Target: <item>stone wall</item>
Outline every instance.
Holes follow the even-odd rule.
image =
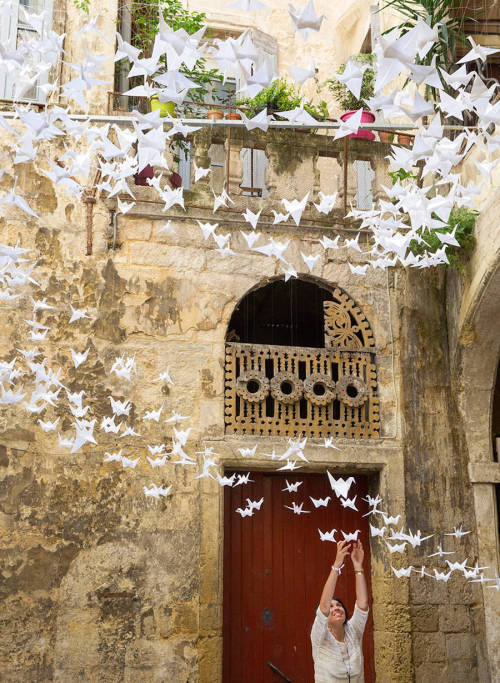
[[[380,439],[358,443],[344,439],[333,455],[313,441],[307,451],[311,471],[335,470],[368,473],[391,513],[401,512],[406,527],[445,530],[457,523],[474,526],[462,431],[450,390],[442,276],[426,271],[417,275],[369,270],[365,279],[351,274],[343,251],[323,251],[316,242],[323,233],[354,237],[354,226],[339,223],[340,210],[327,220],[308,208],[299,229],[272,225],[271,208],[280,209],[279,197],[302,197],[307,190],[329,192],[342,173],[343,144],[321,135],[277,131],[262,135],[236,132],[232,137],[230,191],[236,205],[212,215],[213,197],[209,179],[185,193],[186,213],[177,208],[163,214],[151,188],[133,187],[138,201],[132,212],[118,218],[113,249],[113,200],[98,201],[93,214],[93,254],[86,256],[86,207],[56,191],[45,178],[26,166],[20,175],[20,188],[42,219],[39,223],[15,212],[2,219],[3,241],[34,249],[39,296],[55,307],[42,316],[51,331],[43,348],[49,366],[63,367],[61,379],[72,391],[84,388],[94,416],[111,415],[108,396],[132,400],[131,423],[143,436],[138,445],[131,439],[120,440],[96,430],[98,445],[71,456],[18,409],[2,407],[0,429],[3,626],[1,636],[3,680],[180,681],[218,681],[221,675],[223,491],[214,480],[194,480],[193,468],[170,465],[157,477],[172,486],[173,495],[162,502],[145,498],[141,486],[151,484],[151,469],[146,460],[145,443],[171,442],[171,426],[141,421],[145,410],[165,405],[165,416],[173,409],[191,417],[190,454],[212,444],[226,468],[242,464],[237,449],[255,443],[255,437],[224,436],[223,369],[225,332],[234,308],[248,290],[279,275],[283,269],[269,258],[243,248],[241,210],[265,206],[258,229],[268,236],[292,240],[288,256],[301,275],[307,274],[299,252],[322,254],[311,276],[323,283],[340,286],[355,300],[370,321],[376,342],[382,429]],[[372,580],[376,668],[379,681],[488,680],[483,647],[484,629],[480,591],[452,579],[447,585],[394,579],[387,554],[376,544],[372,549]],[[246,145],[264,146],[269,159],[266,182],[272,193],[265,201],[240,195],[239,150]],[[0,307],[3,360],[13,359],[16,347],[27,342],[25,320],[32,314],[29,295]],[[353,141],[349,153],[348,197],[355,194],[354,158],[371,158],[378,185],[386,181],[382,144]],[[196,220],[219,222],[222,231],[231,233],[235,255],[223,257],[211,242],[204,242]],[[228,143],[222,132],[205,129],[196,134],[193,157],[205,166],[212,142]],[[138,373],[128,387],[109,370],[115,358],[136,353]],[[102,461],[104,452],[121,449],[128,457],[142,457],[135,471]],[[69,325],[69,304],[88,309],[92,319]],[[61,432],[70,427],[71,417],[65,405],[55,406],[51,418],[60,417]],[[89,349],[89,358],[75,372],[69,349]],[[169,365],[175,382],[172,387],[151,381]],[[283,438],[261,438],[262,452],[283,447]],[[269,460],[256,455],[252,467],[269,468]],[[157,233],[168,218],[176,232]],[[11,188],[10,168],[0,186]],[[476,551],[472,535],[467,548],[472,559]]]

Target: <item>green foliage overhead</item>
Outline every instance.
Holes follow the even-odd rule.
[[[287,81],[286,77],[281,77],[273,82],[269,87],[264,89],[253,98],[244,98],[236,100],[236,105],[243,108],[247,109],[247,116],[252,117],[267,107],[269,112],[288,111],[300,106],[302,97],[296,85]],[[328,117],[328,110],[325,102],[321,101],[318,105],[314,105],[311,101],[307,101],[303,108],[312,116],[320,119],[324,119]]]
[[[465,207],[453,209],[450,214],[447,227],[441,228],[436,228],[424,231],[421,229],[417,231],[421,239],[411,241],[409,247],[412,252],[417,255],[422,255],[426,252],[430,254],[434,253],[443,246],[439,236],[443,234],[450,233],[456,228],[454,235],[461,247],[449,246],[446,253],[451,266],[460,271],[463,267],[463,250],[471,251],[475,245],[475,238],[473,234],[476,221],[479,212]]]
[[[87,14],[89,14],[90,6],[89,8],[90,3],[90,0],[73,0],[73,3],[76,8],[81,10],[85,12]]]
[[[344,111],[355,110],[366,108],[365,100],[372,97],[374,93],[374,89],[375,73],[373,67],[375,60],[375,55],[370,53],[362,53],[350,58],[351,61],[361,64],[368,64],[373,68],[369,68],[364,72],[360,96],[358,100],[343,83],[334,78],[326,80],[326,84],[336,100],[340,105]],[[347,64],[342,64],[336,73],[343,74]]]
[[[132,24],[132,44],[142,50],[142,57],[150,57],[159,25],[159,6],[166,23],[174,30],[183,29],[191,35],[205,26],[206,15],[202,12],[190,11],[184,8],[180,0],[160,0],[160,4],[156,2],[144,3],[139,0],[132,0],[130,11]],[[200,58],[191,70],[182,65],[180,71],[196,83],[197,87],[190,90],[188,94],[188,99],[198,102],[203,102],[206,95],[212,84],[222,81],[222,75],[217,68],[208,69],[205,58]],[[162,56],[157,74],[167,70],[166,56]],[[141,77],[138,82],[143,82]],[[185,110],[190,109],[186,105]]]
[[[396,10],[406,18],[398,27],[402,36],[415,26],[420,17],[431,27],[438,25],[438,40],[423,59],[417,58],[416,62],[421,64],[430,65],[434,57],[436,57],[436,66],[446,71],[450,71],[456,64],[457,56],[457,45],[467,43],[464,31],[464,23],[476,20],[467,14],[466,10],[478,11],[482,8],[473,9],[461,0],[389,0],[380,11],[389,7]],[[443,80],[443,85],[446,91],[450,93],[450,87]],[[432,92],[435,100],[437,93]],[[434,90],[426,86],[429,92]],[[387,34],[393,27],[385,32]]]

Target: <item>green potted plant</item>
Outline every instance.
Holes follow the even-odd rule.
[[[145,3],[140,0],[133,0],[130,8],[132,39],[132,44],[142,50],[142,58],[150,58],[159,27],[159,11],[161,11],[165,21],[173,30],[184,29],[190,36],[205,26],[206,15],[202,12],[190,11],[184,8],[180,0],[161,0],[157,2]],[[198,103],[203,103],[207,95],[211,92],[213,84],[223,80],[222,75],[217,68],[208,69],[205,58],[199,58],[191,70],[183,64],[179,71],[196,84],[190,89],[186,99],[195,104],[186,103],[182,105],[183,113],[191,113]],[[175,115],[175,104],[171,102],[160,102],[158,96],[151,97],[151,109],[160,109],[163,115]],[[157,76],[167,72],[167,58],[164,54],[159,61],[158,70],[148,78],[152,83]],[[139,80],[142,84],[142,76]]]
[[[329,79],[325,82],[337,103],[338,102],[344,111],[340,118],[345,121],[355,114],[359,109],[363,110],[361,121],[363,123],[369,123],[375,121],[375,117],[372,112],[365,110],[365,100],[372,97],[374,93],[374,86],[375,74],[373,66],[375,59],[375,55],[370,53],[360,53],[349,60],[361,65],[368,65],[368,68],[364,71],[361,89],[359,98],[356,98],[352,92],[341,82],[335,78]],[[362,129],[348,137],[374,140],[375,136],[373,132],[366,129]],[[343,74],[347,64],[342,64],[339,68],[337,73]]]
[[[279,111],[288,111],[300,106],[302,101],[302,97],[297,87],[292,83],[288,82],[285,77],[280,77],[274,81],[270,86],[264,89],[252,98],[243,98],[237,99],[235,104],[243,109],[247,110],[246,114],[250,118],[267,108],[268,113],[278,114],[279,119]],[[304,110],[314,117],[324,121],[328,116],[328,112],[326,104],[323,100],[317,106],[310,101],[306,101],[304,105]]]
[[[454,207],[451,212],[446,226],[442,228],[433,228],[429,230],[418,229],[419,238],[411,241],[408,248],[416,255],[433,254],[444,245],[439,235],[453,233],[460,246],[448,246],[447,255],[450,267],[454,268],[459,272],[463,272],[465,263],[468,255],[473,249],[475,245],[474,229],[479,211],[464,207]]]

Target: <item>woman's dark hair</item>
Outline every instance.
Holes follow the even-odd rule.
[[[332,600],[334,600],[340,604],[344,610],[345,614],[345,616],[344,625],[348,620],[349,616],[348,611],[346,607],[340,598],[334,596],[333,595]]]

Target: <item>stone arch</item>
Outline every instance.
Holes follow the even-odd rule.
[[[500,357],[500,233],[497,220],[498,210],[493,199],[480,216],[476,228],[477,244],[469,266],[469,277],[460,294],[460,305],[456,320],[456,343],[452,349],[453,373],[463,422],[469,461],[469,474],[472,486],[477,529],[479,563],[493,570],[499,566],[500,558],[497,517],[498,513],[495,485],[500,483],[500,464],[493,461],[492,414],[494,393]],[[500,618],[497,593],[482,586],[485,613],[486,637],[491,670],[500,670],[500,650],[498,636],[500,629]]]
[[[294,286],[303,284],[309,286],[309,292],[315,290],[324,294],[318,297],[321,301],[321,313],[324,317],[322,324],[323,332],[322,336],[328,335],[331,339],[317,346],[341,347],[348,349],[376,349],[371,325],[361,309],[350,295],[338,286],[317,277],[301,274],[298,278],[294,278],[285,283],[283,276],[272,277],[251,287],[239,300],[232,312],[226,330],[225,341],[234,341],[235,319],[237,313],[248,299],[258,292],[263,292],[274,284],[287,285],[291,291]]]
[[[225,432],[261,435],[366,438],[378,438],[380,425],[374,340],[370,325],[361,310],[351,298],[339,288],[310,277],[302,277],[286,282],[280,277],[271,279],[249,290],[234,309],[226,334],[225,379]]]

